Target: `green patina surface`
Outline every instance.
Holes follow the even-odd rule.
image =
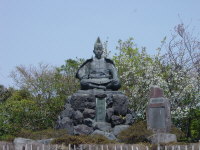
[[[99,122],[105,122],[106,112],[106,99],[104,98],[96,98],[96,121]]]

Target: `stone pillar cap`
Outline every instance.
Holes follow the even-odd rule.
[[[150,95],[149,93],[150,97],[151,98],[155,98],[164,97],[163,91],[164,90],[157,86],[151,86],[150,89]]]

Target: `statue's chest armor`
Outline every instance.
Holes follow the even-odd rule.
[[[105,59],[95,59],[91,62],[90,66],[90,70],[92,70],[89,72],[105,72],[107,69],[107,65],[105,61]]]

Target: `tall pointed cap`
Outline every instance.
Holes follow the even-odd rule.
[[[96,43],[101,43],[100,37],[98,37],[96,41]]]
[[[98,47],[104,48],[103,47],[103,46],[99,37],[98,37],[95,43],[94,48],[94,49]]]

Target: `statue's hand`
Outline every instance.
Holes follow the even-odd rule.
[[[106,87],[101,85],[97,85],[90,83],[88,85],[93,88],[102,89],[106,89]]]
[[[105,87],[108,89],[116,90],[120,88],[120,83],[118,79],[111,79],[111,82]]]
[[[116,79],[112,79],[111,82],[113,84],[118,84],[119,82],[120,81]]]
[[[83,75],[85,76],[82,76],[81,80],[84,79],[88,79],[88,75]]]

